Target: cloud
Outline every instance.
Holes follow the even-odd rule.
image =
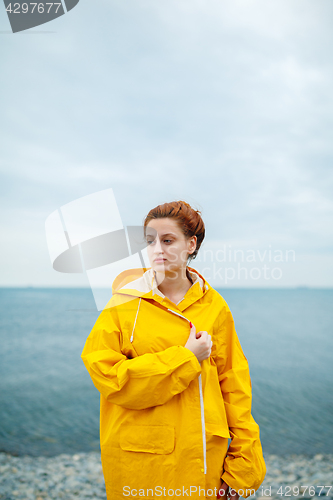
[[[103,0],[98,4],[81,2],[74,10],[51,23],[55,32],[37,36],[2,36],[4,51],[1,93],[3,102],[0,130],[4,145],[1,164],[2,180],[2,202],[6,220],[4,227],[7,241],[27,240],[26,213],[31,217],[30,231],[37,235],[42,230],[38,222],[58,207],[84,195],[109,187],[113,188],[125,224],[140,224],[150,207],[172,199],[185,199],[202,209],[211,240],[229,241],[246,240],[252,245],[279,244],[316,255],[331,251],[333,173],[332,168],[332,55],[333,34],[330,24],[333,7],[329,2],[313,2],[306,0],[235,0],[217,1],[185,0],[128,2]],[[34,248],[31,242],[29,253],[34,260]]]

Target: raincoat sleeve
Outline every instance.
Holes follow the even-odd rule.
[[[107,401],[125,408],[139,410],[164,404],[174,396],[185,390],[193,379],[197,377],[201,371],[201,367],[195,355],[188,349],[180,345],[170,347],[161,352],[144,354],[133,358],[128,358],[121,352],[122,334],[117,314],[116,308],[112,307],[102,311],[85,344],[81,357],[96,387]]]
[[[252,391],[248,362],[242,350],[234,325],[233,317],[226,303],[225,308],[220,317],[220,323],[218,333],[219,342],[216,360],[219,374],[220,385],[224,401],[231,438],[231,442],[224,463],[224,471],[221,478],[230,487],[237,491],[245,498],[254,493],[263,481],[266,473],[266,469],[260,439],[259,427],[251,415]]]

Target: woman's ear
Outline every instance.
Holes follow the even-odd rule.
[[[189,253],[190,255],[193,254],[196,248],[197,242],[197,238],[195,235],[190,238],[189,249]]]

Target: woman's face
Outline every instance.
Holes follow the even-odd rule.
[[[186,268],[188,255],[193,253],[196,247],[196,236],[186,239],[182,231],[179,227],[177,222],[169,217],[151,220],[147,226],[146,231],[146,239],[148,244],[147,251],[151,266],[156,271],[160,271],[166,273],[179,270]]]

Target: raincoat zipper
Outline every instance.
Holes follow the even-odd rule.
[[[204,405],[202,388],[202,384],[201,373],[198,378],[199,388],[199,397],[200,401],[201,417],[202,433],[203,447],[204,469],[204,474],[208,473],[207,472],[206,453],[206,439],[205,424],[204,409]],[[190,320],[189,320],[185,317],[179,313],[170,309],[167,310],[178,316],[186,320],[190,323]]]
[[[206,451],[206,438],[205,427],[204,406],[202,386],[202,380],[201,373],[198,377],[199,389],[199,395],[201,415],[202,434],[203,448],[204,470],[204,474],[208,473],[207,472]],[[141,302],[141,297],[139,301],[135,319],[130,340],[130,342],[133,342],[134,332],[135,327]],[[188,319],[179,313],[170,309],[166,309],[170,312],[184,319],[190,323]]]

